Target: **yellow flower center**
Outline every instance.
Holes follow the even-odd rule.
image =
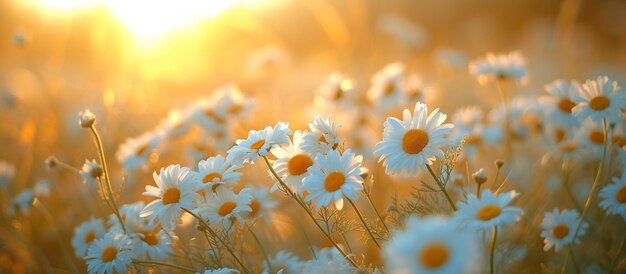
[[[502,209],[498,206],[493,204],[489,204],[481,208],[478,212],[476,216],[477,219],[483,221],[488,221],[500,215]]]
[[[250,204],[251,209],[251,213],[250,211],[249,216],[253,217],[256,216],[259,211],[261,205],[259,201],[255,199],[253,199]]]
[[[209,183],[214,181],[214,179],[218,179],[221,180],[222,178],[221,174],[216,172],[212,172],[214,173],[210,173],[203,177],[202,182],[205,183]]]
[[[617,192],[616,196],[616,200],[621,204],[626,204],[626,186],[622,186]]]
[[[594,130],[596,131],[591,131],[588,136],[589,140],[595,144],[603,144],[604,142],[604,134],[602,131]]]
[[[327,175],[324,182],[324,187],[327,192],[332,192],[336,191],[341,188],[341,187],[345,182],[345,175],[340,172],[336,171]]]
[[[117,254],[117,250],[116,247],[112,246],[110,246],[103,250],[103,251],[101,255],[101,260],[106,263],[106,262],[110,262],[114,260],[115,259]]]
[[[386,84],[384,90],[384,95],[388,96],[392,95],[396,88],[395,84],[391,82],[390,82]]]
[[[138,157],[140,157],[146,153],[149,147],[149,144],[146,144],[138,148],[135,154]]]
[[[140,239],[151,246],[157,245],[159,242],[159,238],[158,238],[156,233],[152,231],[140,231],[140,232],[144,237]]]
[[[562,129],[560,128],[556,130],[555,137],[555,141],[558,143],[562,142],[565,138],[566,136],[566,132]]]
[[[616,136],[618,135],[614,136],[613,137],[613,144],[618,145],[616,146],[621,147],[626,146],[626,138],[621,136]]]
[[[423,247],[421,251],[418,255],[418,258],[422,265],[429,269],[433,269],[438,268],[445,264],[448,259],[449,255],[449,250],[447,246],[441,243],[430,243]]]
[[[562,98],[558,103],[558,108],[563,112],[567,113],[571,113],[573,108],[576,106],[576,103],[567,98]]]
[[[221,205],[219,209],[218,210],[218,214],[223,217],[229,214],[235,209],[237,205],[235,202],[229,201]]]
[[[84,242],[87,243],[91,243],[95,238],[95,233],[94,231],[90,231],[85,235]]]
[[[225,120],[219,116],[214,112],[211,110],[206,110],[204,113],[206,117],[213,120],[217,123],[221,124],[225,122]]]
[[[228,109],[228,113],[231,114],[236,114],[240,112],[243,108],[243,106],[239,104],[235,104],[233,105]]]
[[[310,167],[313,163],[311,157],[305,154],[299,154],[290,158],[287,165],[288,166],[288,170],[290,174],[295,176],[300,175],[306,172],[307,172],[308,167]]]
[[[166,205],[174,203],[178,203],[180,199],[180,192],[178,188],[169,188],[171,189],[167,189],[163,195],[162,202],[163,200],[163,205]]]
[[[405,133],[402,139],[402,148],[406,153],[411,154],[417,154],[421,152],[429,142],[428,133],[421,129],[411,129]]]
[[[555,237],[559,239],[563,239],[564,238],[569,234],[569,230],[568,226],[561,224],[559,224],[552,229],[551,234]]]
[[[265,140],[262,139],[262,140],[257,141],[250,146],[251,149],[253,149],[257,150],[261,148],[265,143]]]
[[[600,95],[593,98],[589,101],[589,107],[594,110],[597,111],[601,111],[609,107],[610,103],[610,99],[604,96]]]

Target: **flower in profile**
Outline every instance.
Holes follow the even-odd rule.
[[[566,246],[574,244],[578,244],[580,240],[578,238],[574,239],[574,234],[578,224],[580,221],[580,216],[576,210],[564,210],[560,212],[555,207],[552,212],[545,212],[543,221],[542,221],[541,225],[544,230],[541,233],[541,237],[544,237],[544,251],[547,251],[554,247],[556,252],[558,252]],[[589,226],[587,222],[583,222],[577,235],[577,237],[582,237]]]
[[[152,132],[146,132],[135,138],[129,138],[122,144],[121,144],[116,152],[116,157],[119,163],[121,163],[127,170],[135,168],[145,163],[151,153],[155,150],[159,143],[159,135]]]
[[[626,170],[622,172],[622,173],[620,178],[616,177],[612,177],[612,183],[607,185],[601,189],[598,195],[600,199],[599,206],[605,210],[607,215],[621,215],[626,221]]]
[[[488,79],[492,78],[503,79],[509,79],[520,80],[525,77],[527,73],[526,68],[526,61],[520,52],[515,51],[504,54],[487,53],[485,57],[470,62],[469,66],[469,70],[472,75],[478,78],[480,83],[482,84],[486,83]]]
[[[479,273],[480,252],[474,235],[468,231],[460,230],[458,224],[452,220],[435,217],[422,218],[410,217],[407,221],[406,229],[402,231],[395,231],[391,239],[383,248],[383,252],[387,269],[391,273]]]
[[[603,119],[606,119],[607,123],[617,123],[624,120],[624,115],[621,110],[626,108],[626,93],[621,90],[621,88],[616,81],[610,81],[608,77],[604,76],[598,76],[596,80],[587,80],[579,91],[571,100],[578,104],[572,110],[573,115],[581,122],[589,118],[595,122],[601,124]]]
[[[397,62],[388,65],[374,75],[372,79],[372,84],[367,93],[367,98],[371,104],[380,110],[385,111],[392,108],[400,106],[403,102],[403,92],[405,77],[404,66],[401,62]]]
[[[98,185],[98,178],[100,178],[104,173],[102,166],[100,165],[94,160],[88,161],[90,160],[85,160],[85,163],[81,169],[79,173],[83,176],[84,182],[88,184],[90,186],[94,187]]]
[[[467,202],[457,202],[458,209],[454,214],[454,218],[462,224],[477,230],[485,230],[490,229],[495,226],[499,227],[512,224],[520,219],[523,211],[520,208],[507,205],[519,195],[515,191],[499,194],[494,194],[488,189],[484,189],[481,194],[480,198],[473,194],[469,194]]]
[[[213,192],[217,186],[224,184],[235,184],[239,181],[242,174],[240,172],[236,172],[237,169],[241,168],[241,164],[233,164],[220,154],[214,157],[210,157],[205,160],[201,160],[198,164],[198,174],[202,184],[202,189],[209,192]]]
[[[308,153],[302,150],[303,139],[303,135],[301,131],[296,131],[293,135],[293,140],[287,145],[272,147],[271,153],[278,159],[273,162],[273,168],[286,185],[290,187],[292,191],[296,191],[302,195],[302,180],[309,175],[308,168],[313,165],[313,157]],[[276,190],[280,186],[280,182],[276,182],[271,189],[272,192]]]
[[[145,217],[150,216],[151,223],[160,222],[163,228],[167,230],[173,230],[176,226],[175,222],[179,219],[183,208],[189,209],[193,209],[195,204],[194,201],[200,199],[200,195],[196,192],[200,187],[199,179],[198,181],[188,168],[177,165],[172,165],[161,169],[159,173],[154,172],[153,177],[158,187],[149,185],[145,187],[146,191],[143,195],[157,198],[145,206],[139,217]]]
[[[102,273],[113,274],[114,272],[121,273],[126,273],[128,268],[132,262],[132,260],[135,256],[131,249],[131,242],[125,234],[120,233],[113,231],[115,232],[108,232],[101,238],[94,240],[92,245],[89,247],[87,256],[84,257],[87,263],[89,273]]]
[[[15,166],[11,163],[1,160],[0,161],[0,188],[6,186],[10,180],[12,180],[15,175]]]
[[[414,111],[414,116],[412,116],[409,110],[405,109],[403,113],[403,121],[393,117],[388,117],[384,124],[383,140],[377,144],[375,154],[381,156],[379,162],[384,161],[384,165],[388,174],[400,174],[404,176],[415,176],[419,170],[425,170],[425,165],[430,165],[437,158],[442,158],[444,154],[441,148],[451,142],[444,136],[452,131],[453,125],[448,123],[443,124],[447,116],[441,113],[436,108],[429,116],[426,104],[417,102]]]
[[[290,141],[289,136],[292,132],[289,128],[289,124],[285,122],[278,122],[273,128],[269,126],[264,129],[259,131],[253,130],[250,131],[247,139],[238,139],[235,146],[228,150],[228,154],[227,158],[230,163],[243,163],[248,162],[253,163],[257,160],[259,156],[267,156],[269,150],[275,145],[286,144]]]
[[[546,121],[566,126],[575,126],[579,123],[572,113],[573,109],[577,104],[571,99],[580,92],[581,86],[576,80],[569,83],[562,79],[558,79],[544,86],[544,88],[551,96],[543,96],[539,98],[541,104],[546,106]]]
[[[95,124],[96,120],[96,116],[88,109],[79,112],[79,125],[84,128],[89,128]]]
[[[100,238],[106,233],[104,222],[100,219],[92,217],[91,216],[90,220],[82,223],[78,226],[74,228],[74,234],[71,241],[71,244],[77,257],[83,258],[87,253],[88,249],[94,241],[95,239]]]
[[[324,248],[316,252],[315,258],[309,261],[303,263],[303,267],[304,271],[301,273],[320,274],[333,274],[354,273],[356,270],[347,260],[337,249],[330,247],[332,248]]]
[[[313,156],[319,154],[317,153],[325,154],[332,150],[337,149],[341,142],[341,140],[337,134],[337,130],[342,126],[337,124],[328,117],[324,120],[320,115],[314,117],[314,122],[309,124],[310,131],[303,132],[303,139],[300,148],[303,151],[308,153]]]
[[[244,219],[242,214],[251,212],[252,210],[251,206],[252,196],[249,188],[244,188],[236,195],[233,190],[225,186],[220,186],[216,188],[215,193],[206,193],[206,202],[199,205],[196,211],[199,215],[213,223],[218,223],[223,221],[224,227],[229,228],[231,225],[234,218],[239,222],[242,223]]]
[[[355,154],[349,149],[342,154],[336,150],[331,151],[326,155],[318,154],[314,161],[314,165],[308,168],[310,175],[303,180],[303,190],[311,192],[306,196],[305,201],[309,201],[314,200],[318,207],[327,206],[333,201],[335,207],[340,211],[343,207],[343,196],[353,200],[359,197],[357,192],[363,189],[363,179],[360,175],[367,172],[367,168],[361,167],[363,157]]]
[[[270,268],[265,260],[263,263],[263,273],[284,273],[288,274],[293,273],[303,273],[303,268],[302,270],[303,265],[299,258],[290,252],[283,250],[281,250],[272,257],[269,258],[271,266]]]

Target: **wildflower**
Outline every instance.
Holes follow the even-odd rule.
[[[413,176],[417,174],[418,170],[425,170],[425,165],[430,165],[436,158],[445,156],[441,148],[450,142],[444,136],[450,132],[454,125],[448,123],[443,124],[446,118],[445,114],[439,113],[439,109],[436,109],[428,116],[428,110],[426,105],[418,102],[415,106],[413,118],[408,108],[404,110],[402,121],[394,117],[388,117],[384,124],[383,140],[377,144],[375,154],[381,156],[379,162],[384,161],[384,165],[387,173],[392,174],[398,173],[405,176]]]
[[[145,203],[142,201],[138,201],[130,204],[125,204],[120,207],[119,211],[122,218],[124,222],[128,233],[134,233],[139,231],[148,229],[150,226],[150,218],[144,218],[140,217],[141,213],[145,206]],[[111,214],[108,223],[110,227],[109,231],[116,230],[120,232],[123,232],[121,225],[118,218],[113,214]]]
[[[568,163],[572,161],[578,161],[583,158],[584,146],[580,140],[587,137],[581,132],[575,133],[578,129],[574,127],[561,127],[560,125],[548,124],[544,130],[545,135],[547,139],[548,148],[546,153],[541,160],[544,165],[548,160],[553,160],[558,163]]]
[[[322,99],[324,104],[329,105],[335,105],[339,103],[344,103],[355,96],[355,86],[354,81],[346,76],[339,73],[332,73],[326,80],[323,84],[319,89],[320,98]]]
[[[502,138],[502,132],[499,126],[489,125],[483,123],[483,113],[480,108],[473,106],[469,106],[458,110],[454,115],[452,119],[454,126],[450,137],[455,143],[459,143],[464,139],[464,144],[462,153],[473,158],[477,155],[478,149],[484,146],[487,147],[494,147]]]
[[[487,180],[487,175],[484,169],[485,168],[480,168],[479,170],[472,174],[472,177],[477,184],[482,184],[486,182]]]
[[[617,123],[624,120],[622,109],[626,109],[626,93],[621,91],[621,88],[616,81],[610,81],[608,77],[598,76],[596,80],[587,80],[579,91],[572,99],[577,104],[572,110],[573,115],[581,122],[588,118],[600,124],[604,117],[608,123]]]
[[[212,192],[214,191],[216,187],[222,184],[235,184],[239,181],[242,174],[240,172],[236,172],[237,169],[241,168],[241,164],[233,164],[221,155],[216,155],[218,156],[208,158],[199,162],[198,165],[198,174],[201,179],[202,187],[205,191]]]
[[[188,132],[190,128],[190,124],[192,113],[190,110],[174,110],[169,112],[167,118],[162,121],[157,127],[155,131],[160,138],[170,138],[177,137],[183,135]]]
[[[96,116],[88,109],[79,112],[79,125],[84,128],[89,128],[95,124],[96,120]]]
[[[574,139],[578,141],[578,145],[585,149],[590,155],[592,159],[599,159],[602,155],[603,151],[603,147],[605,135],[604,131],[601,126],[597,123],[590,120],[586,120],[579,128]],[[607,142],[611,143],[611,137],[609,134]]]
[[[562,79],[558,79],[544,86],[544,88],[551,96],[543,96],[539,98],[541,104],[546,106],[546,119],[551,122],[565,126],[574,126],[579,123],[572,113],[572,110],[577,104],[571,99],[577,94],[581,88],[579,83],[575,81],[568,83]]]
[[[204,274],[236,274],[241,273],[237,270],[228,268],[221,268],[219,269],[214,269],[210,270],[208,269],[201,273]]]
[[[407,105],[411,105],[415,102],[428,102],[435,94],[436,89],[432,85],[425,82],[419,75],[413,74],[408,77],[404,83],[404,86],[402,90],[404,94]]]
[[[367,94],[367,98],[371,104],[376,106],[376,108],[385,111],[392,108],[400,106],[403,102],[403,91],[405,75],[404,72],[404,64],[397,62],[388,65],[374,75],[372,79],[372,85]]]
[[[514,51],[507,54],[501,54],[487,53],[484,58],[472,61],[469,65],[470,72],[473,76],[478,77],[481,83],[486,83],[487,79],[491,78],[506,79],[512,79],[519,80],[525,77],[527,73],[525,65],[526,61],[520,52]]]
[[[74,234],[71,241],[71,244],[77,257],[83,258],[87,254],[88,248],[90,247],[94,240],[103,236],[106,232],[104,224],[102,220],[97,218],[91,217],[90,220],[82,223],[78,226],[74,228]]]
[[[292,191],[294,190],[301,194],[302,192],[302,180],[309,175],[307,168],[313,165],[313,158],[309,153],[302,151],[303,139],[303,135],[301,131],[296,131],[293,135],[293,139],[288,146],[279,146],[272,148],[271,152],[278,159],[273,162],[273,168],[286,185],[290,187]],[[281,183],[277,182],[272,186],[271,191],[275,191]]]
[[[315,258],[312,260],[305,262],[303,266],[304,271],[301,273],[320,274],[335,274],[352,273],[357,269],[354,269],[338,250],[334,248],[325,248],[317,252]]]
[[[309,123],[309,127],[310,131],[303,133],[303,139],[300,148],[303,151],[308,153],[313,156],[319,153],[325,154],[332,150],[337,149],[341,142],[341,140],[337,134],[337,130],[342,126],[337,124],[328,117],[324,119],[320,116],[315,116],[313,123]]]
[[[435,217],[423,218],[412,217],[407,220],[406,230],[395,232],[391,239],[383,248],[383,252],[387,268],[392,273],[478,273],[479,262],[481,258],[475,238],[472,234],[467,231],[459,230],[459,226],[452,220]]]
[[[310,175],[303,180],[303,189],[310,192],[306,197],[305,201],[309,201],[314,200],[318,207],[329,205],[331,201],[334,202],[334,206],[340,210],[343,208],[343,198],[344,194],[348,199],[357,199],[357,192],[363,189],[363,178],[360,176],[368,171],[360,165],[363,159],[361,155],[356,155],[349,149],[342,154],[335,150],[329,152],[327,156],[320,154],[315,158],[314,165],[308,168]]]
[[[158,134],[151,132],[146,132],[141,135],[135,138],[131,138],[127,139],[124,143],[120,145],[116,153],[116,157],[119,163],[123,165],[125,169],[132,169],[137,167],[141,165],[147,161],[149,155],[155,150],[159,143],[159,139]]]
[[[11,163],[1,160],[0,161],[0,187],[2,187],[6,186],[8,182],[12,180],[15,175],[15,166]]]
[[[217,101],[211,98],[204,98],[197,101],[195,105],[191,109],[191,115],[202,127],[208,131],[223,130],[227,125],[227,114],[218,106]]]
[[[247,139],[238,139],[235,146],[228,150],[228,154],[227,159],[232,163],[248,162],[253,163],[257,160],[259,156],[267,156],[268,152],[274,145],[285,144],[289,143],[289,136],[292,131],[288,128],[290,124],[283,122],[278,122],[273,128],[268,126],[264,129],[259,131],[253,130],[250,131]]]
[[[83,177],[85,182],[90,186],[97,186],[98,184],[98,178],[102,177],[104,172],[102,166],[100,165],[94,160],[88,161],[90,160],[85,160],[85,164],[83,166],[80,171],[80,173]]]
[[[244,188],[236,195],[233,190],[225,186],[218,186],[214,193],[206,193],[206,203],[200,204],[197,209],[197,213],[202,217],[207,219],[211,222],[216,223],[223,221],[224,226],[228,229],[231,225],[234,218],[239,222],[243,222],[243,218],[242,214],[251,212],[252,210],[251,206],[252,196],[249,188]]]
[[[543,221],[542,221],[541,225],[544,230],[541,232],[541,236],[544,237],[544,251],[547,251],[554,247],[556,252],[558,252],[566,246],[579,243],[579,239],[574,239],[574,233],[580,220],[578,212],[574,210],[564,210],[559,213],[558,209],[554,208],[552,212],[545,212]],[[576,237],[582,237],[585,233],[589,225],[585,222],[583,222],[579,231]]]
[[[267,264],[267,262],[263,261],[263,273],[283,273],[287,274],[298,273],[302,273],[303,269],[302,270],[303,265],[299,258],[290,252],[281,250],[274,256],[269,259],[271,264],[271,269]]]
[[[132,262],[132,260],[135,256],[131,249],[131,242],[126,235],[116,232],[110,232],[105,234],[102,238],[94,240],[92,245],[89,247],[87,256],[84,257],[87,263],[89,273],[114,273],[114,271],[118,273],[126,273],[128,268]]]
[[[135,254],[140,257],[144,257],[146,256],[152,259],[158,260],[162,260],[170,256],[174,253],[172,246],[171,246],[176,236],[170,234],[173,232],[167,232],[158,228],[147,228],[134,233],[131,237],[132,244]]]
[[[276,208],[276,201],[272,200],[269,196],[268,190],[264,187],[260,186],[247,187],[250,189],[251,197],[250,205],[251,211],[247,215],[248,218],[256,218],[269,217],[272,209]],[[269,218],[264,218],[265,222],[269,222]]]
[[[191,210],[194,206],[194,200],[200,199],[200,195],[195,192],[200,188],[200,183],[188,169],[179,165],[171,165],[166,168],[161,168],[160,173],[154,172],[153,177],[158,187],[151,186],[149,185],[145,187],[146,191],[143,195],[157,198],[145,206],[139,217],[144,217],[151,216],[151,224],[158,220],[164,229],[172,231],[175,227],[175,221],[179,219],[183,207]]]
[[[235,118],[246,117],[251,111],[255,104],[253,100],[249,98],[246,98],[239,88],[234,84],[230,83],[222,86],[217,89],[211,94],[210,98],[214,101],[217,108],[217,111],[226,117],[231,119]]]
[[[510,225],[520,219],[522,212],[520,208],[507,205],[518,195],[515,191],[499,194],[494,194],[488,189],[483,190],[480,198],[473,194],[469,194],[467,203],[461,202],[457,202],[458,209],[454,214],[454,218],[459,221],[462,225],[466,225],[477,230],[483,230],[490,229],[494,226]]]
[[[30,209],[32,205],[35,200],[35,193],[33,189],[27,189],[16,195],[16,197],[12,200],[8,209],[9,215],[14,216],[18,214],[18,213],[26,215],[30,214]]]
[[[607,215],[621,215],[626,221],[626,170],[622,172],[622,173],[620,178],[616,177],[612,177],[612,183],[607,185],[601,189],[598,195],[601,200],[598,205],[605,210]]]

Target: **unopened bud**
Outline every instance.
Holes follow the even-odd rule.
[[[89,174],[94,178],[98,178],[102,176],[104,172],[103,173],[103,168],[99,165],[91,167]]]
[[[479,170],[472,174],[472,177],[477,184],[482,184],[486,182],[487,180],[487,175],[483,168],[479,169]]]
[[[45,163],[48,168],[52,168],[56,167],[58,163],[58,159],[54,156],[49,156],[45,161]]]
[[[80,112],[79,113],[79,125],[84,128],[90,128],[91,126],[95,124],[96,118],[95,114],[94,114],[89,110],[88,109]]]
[[[499,159],[495,161],[495,164],[497,168],[501,168],[504,164],[504,161],[500,159]]]

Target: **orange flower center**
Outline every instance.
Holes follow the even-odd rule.
[[[101,260],[106,263],[106,262],[110,262],[114,260],[115,259],[117,254],[117,250],[116,247],[112,246],[110,246],[103,250],[103,251],[101,255]]]
[[[566,237],[569,233],[569,229],[567,226],[560,224],[559,224],[552,229],[551,234],[555,237],[559,239],[562,239]]]
[[[563,129],[559,128],[557,130],[555,134],[555,138],[558,143],[559,143],[565,139],[566,135],[566,133]]]
[[[228,109],[228,113],[231,114],[236,114],[240,112],[243,108],[243,106],[239,104],[235,104],[233,105]]]
[[[140,157],[146,153],[149,147],[149,144],[146,144],[138,148],[135,154],[138,157]]]
[[[310,167],[313,163],[313,162],[310,156],[305,154],[299,154],[290,158],[287,165],[288,166],[288,170],[290,174],[295,176],[300,175],[306,172],[307,172],[308,167]]]
[[[87,243],[91,243],[95,238],[95,233],[94,231],[90,231],[85,235],[84,242]]]
[[[595,144],[603,144],[604,142],[604,134],[602,131],[594,130],[596,131],[591,131],[588,136],[589,140]]]
[[[476,216],[477,219],[483,221],[488,221],[500,215],[502,209],[498,206],[493,204],[489,204],[481,208],[478,212]]]
[[[251,209],[251,213],[250,211],[249,216],[253,217],[256,216],[259,211],[261,205],[259,201],[255,199],[253,199],[250,204]]]
[[[478,145],[483,142],[481,136],[477,135],[469,135],[465,137],[465,143],[471,145]]]
[[[567,113],[571,113],[574,106],[575,108],[576,104],[576,103],[567,98],[562,98],[558,103],[558,108],[563,112]]]
[[[392,95],[396,88],[395,84],[391,82],[390,82],[386,84],[384,90],[384,95],[388,96]]]
[[[447,246],[441,243],[430,243],[423,247],[421,251],[418,256],[418,258],[422,265],[429,269],[433,269],[438,268],[445,264],[448,259],[449,255],[449,250]]]
[[[221,180],[222,178],[221,174],[216,172],[212,172],[214,173],[210,173],[203,177],[202,182],[205,183],[209,183],[214,181],[214,179],[218,179]]]
[[[157,245],[159,242],[159,238],[158,238],[156,233],[152,231],[140,231],[140,232],[144,237],[140,239],[151,246]]]
[[[561,150],[565,152],[572,152],[576,150],[577,148],[576,144],[570,143],[569,144],[565,144],[560,147]]]
[[[336,191],[341,188],[341,187],[345,182],[345,175],[340,172],[336,171],[327,175],[324,182],[324,187],[327,192],[332,192]]]
[[[626,204],[626,186],[622,186],[617,192],[616,199],[620,204]]]
[[[610,103],[610,99],[604,96],[600,95],[601,96],[597,96],[591,99],[589,103],[590,108],[596,111],[601,111],[609,107]]]
[[[221,205],[219,209],[218,210],[218,214],[223,217],[229,214],[235,209],[237,205],[235,202],[229,201]]]
[[[613,136],[613,144],[618,145],[616,146],[621,147],[626,146],[626,137],[619,136],[615,135],[617,136]]]
[[[163,205],[166,205],[174,203],[178,203],[180,199],[180,192],[178,188],[169,188],[171,189],[167,189],[163,195],[162,202],[163,200]]]
[[[406,153],[411,154],[417,154],[421,152],[429,142],[428,133],[421,129],[411,129],[405,133],[402,139],[402,148]]]
[[[257,150],[261,148],[265,143],[265,140],[262,139],[262,140],[257,141],[250,146],[251,149],[253,149]]]
[[[214,112],[211,110],[206,110],[204,113],[206,117],[211,119],[215,121],[217,123],[221,124],[225,122],[225,120],[219,116]]]

